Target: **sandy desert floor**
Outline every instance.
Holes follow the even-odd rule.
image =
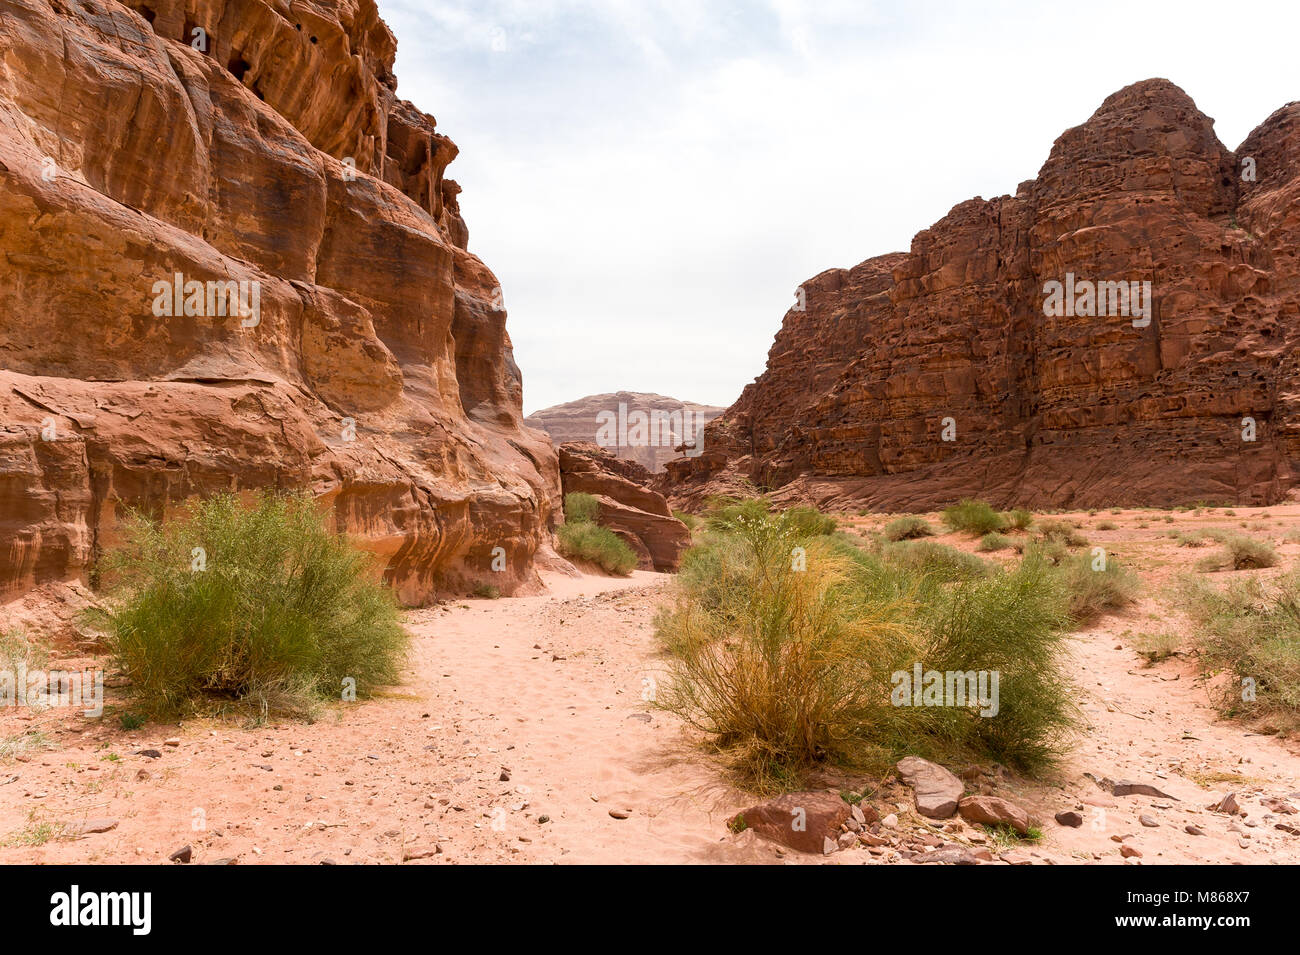
[[[728,817],[758,799],[732,787],[677,720],[644,699],[662,665],[651,622],[671,579],[639,571],[629,579],[549,577],[545,596],[455,601],[408,615],[414,637],[408,680],[376,700],[335,706],[314,723],[274,722],[253,726],[207,720],[123,731],[111,712],[99,721],[67,710],[0,711],[0,863],[166,863],[171,852],[189,844],[194,863],[680,863],[881,864],[947,842],[987,848],[996,863],[1294,863],[1300,860],[1300,809],[1300,746],[1217,718],[1190,651],[1150,667],[1132,646],[1139,633],[1186,633],[1167,587],[1208,549],[1178,547],[1166,531],[1216,527],[1239,529],[1274,543],[1283,559],[1277,569],[1216,574],[1281,573],[1300,559],[1300,544],[1283,540],[1300,522],[1300,505],[1201,513],[1146,510],[1057,515],[1077,520],[1085,534],[1140,572],[1145,592],[1139,605],[1076,635],[1071,644],[1085,727],[1058,774],[1032,782],[995,772],[972,776],[972,787],[1011,798],[1042,820],[1043,839],[1009,846],[956,819],[937,824],[914,815],[909,790],[887,780],[871,803],[900,820],[882,847],[806,857],[727,829]],[[1110,796],[1087,775],[1152,783],[1169,797]],[[1208,807],[1232,792],[1247,815],[1229,816]],[[1053,821],[1057,811],[1081,811],[1084,826],[1068,829]],[[880,527],[887,516],[844,518],[852,530]],[[949,534],[940,540],[970,549],[971,541]],[[1142,855],[1123,859],[1121,845]]]

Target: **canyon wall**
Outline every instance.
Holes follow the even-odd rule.
[[[458,151],[430,117],[396,96],[395,40],[371,0],[148,0],[0,0],[0,600],[47,581],[87,579],[129,509],[163,517],[186,499],[222,490],[311,489],[340,528],[377,555],[401,599],[412,604],[484,581],[508,592],[535,586],[534,557],[547,551],[560,493],[557,455],[546,435],[522,425],[520,374],[513,361],[497,279],[468,248],[456,184],[443,174]],[[497,547],[504,550],[506,570],[491,570]]]
[[[1171,82],[1153,78],[1112,94],[1087,122],[1062,134],[1036,179],[1020,185],[1015,196],[968,200],[914,238],[910,252],[874,257],[850,269],[831,269],[806,282],[774,341],[765,371],[705,433],[702,456],[670,462],[662,486],[679,505],[698,503],[710,494],[760,490],[836,508],[930,509],[973,495],[1003,506],[1166,505],[1202,501],[1267,504],[1289,495],[1300,463],[1300,380],[1296,346],[1300,331],[1300,102],[1278,109],[1233,152],[1221,145],[1208,118]],[[1048,301],[1049,282],[1108,289],[1103,308],[1080,292],[1067,309]],[[1113,282],[1139,291],[1149,282],[1148,311],[1124,315]]]

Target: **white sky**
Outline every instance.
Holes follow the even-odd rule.
[[[1232,149],[1275,109],[1300,96],[1300,3],[1101,2],[877,3],[852,0],[378,0],[380,11],[398,37],[398,93],[432,115],[462,151],[447,174],[460,182],[471,247],[501,279],[528,412],[594,393],[632,389],[725,406],[764,368],[767,350],[799,283],[822,270],[909,248],[911,237],[968,197],[1005,195],[1036,174],[1059,133],[1086,120],[1108,94],[1134,81],[1160,75],[1177,83],[1215,120],[1219,138]]]

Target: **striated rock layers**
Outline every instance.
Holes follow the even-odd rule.
[[[560,489],[557,457],[547,436],[522,426],[521,390],[495,276],[468,249],[454,184],[443,172],[458,151],[429,117],[395,95],[395,40],[370,0],[148,0],[0,0],[0,600],[47,581],[86,579],[128,507],[165,515],[184,499],[222,489],[311,488],[342,528],[378,555],[402,600],[421,603],[437,591],[488,581],[507,591],[535,584],[534,555],[546,547]],[[506,570],[492,572],[497,547],[504,549]]]
[[[1234,153],[1218,142],[1210,119],[1173,83],[1153,78],[1111,95],[1087,122],[1062,134],[1036,179],[1022,184],[1014,196],[965,201],[913,240],[912,250],[821,273],[801,287],[806,307],[789,311],[769,353],[767,369],[705,433],[703,455],[671,462],[665,485],[681,504],[751,485],[827,506],[927,510],[973,494],[999,505],[1080,506],[1209,502],[1271,503],[1289,494],[1300,462],[1300,259],[1300,102],[1275,111]],[[1055,281],[1076,295],[1066,308],[1049,300]]]
[[[538,411],[524,419],[526,425],[546,431],[558,445],[567,442],[588,442],[597,444],[624,460],[634,461],[652,473],[662,472],[666,462],[678,456],[677,448],[687,443],[693,451],[695,438],[706,424],[723,413],[723,408],[692,403],[652,393],[619,392],[586,397]]]
[[[669,572],[678,570],[681,554],[690,543],[691,535],[686,525],[673,516],[664,496],[648,487],[649,474],[640,464],[619,459],[595,444],[575,442],[560,445],[559,456],[564,493],[587,493],[596,497],[600,508],[598,523],[612,530],[638,555],[639,569]]]

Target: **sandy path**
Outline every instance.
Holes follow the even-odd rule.
[[[193,845],[194,861],[283,862],[627,862],[745,860],[754,852],[721,841],[726,810],[742,804],[700,757],[682,746],[678,725],[642,702],[642,679],[655,671],[651,614],[664,580],[661,575],[637,572],[630,580],[554,578],[548,596],[468,601],[410,614],[413,642],[410,681],[385,698],[349,706],[312,724],[286,723],[247,729],[207,721],[123,732],[109,719],[100,724],[61,712],[0,714],[0,737],[35,728],[46,734],[52,748],[32,750],[0,767],[0,839],[38,832],[44,823],[74,827],[88,820],[116,819],[115,828],[82,838],[0,848],[0,862],[160,862],[181,845]],[[148,747],[162,753],[157,759],[135,754]]]

